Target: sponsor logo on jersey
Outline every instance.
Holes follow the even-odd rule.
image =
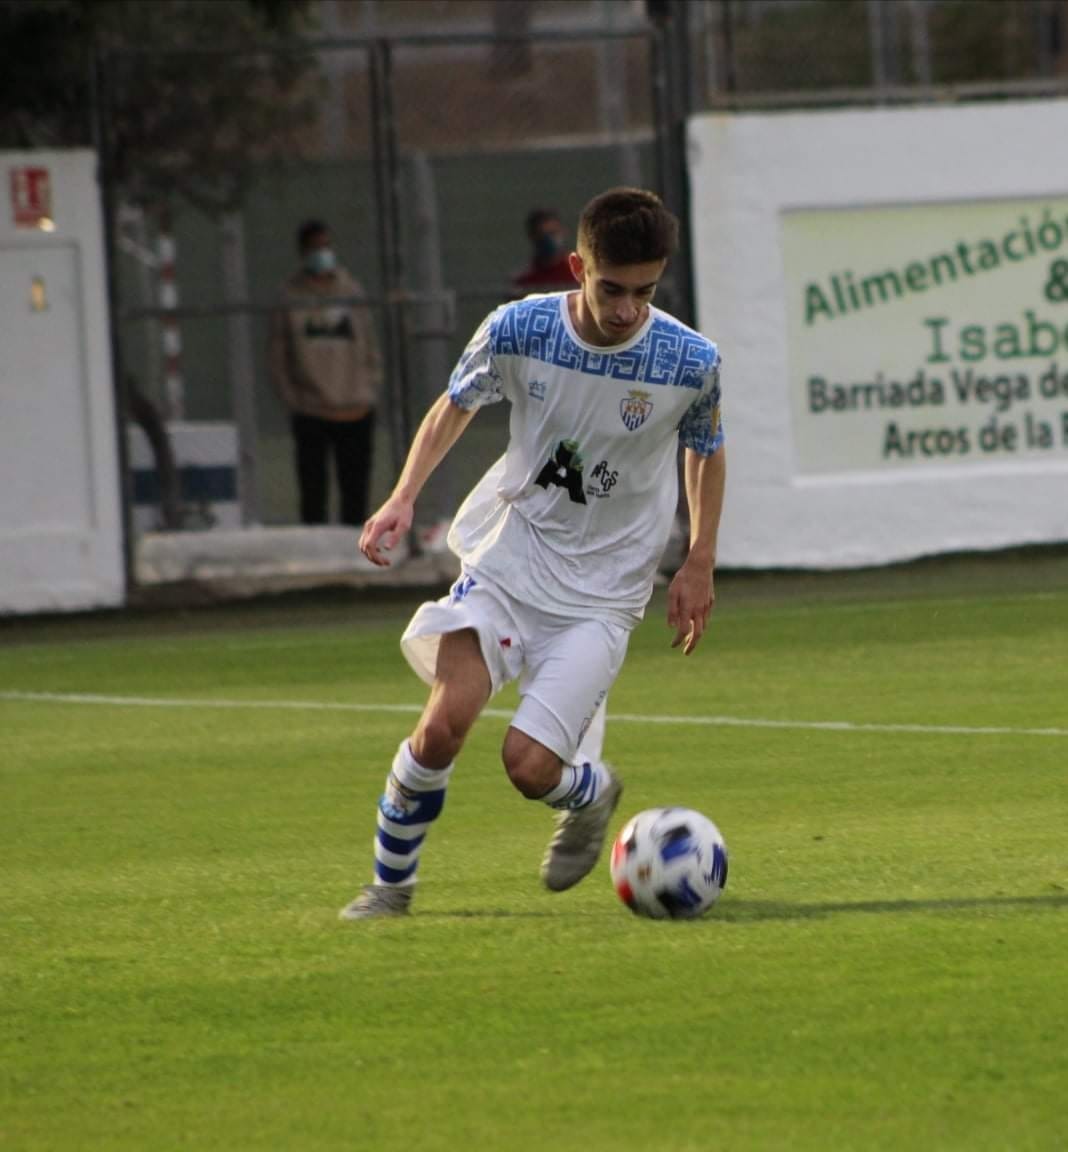
[[[543,380],[531,380],[528,384],[528,393],[531,398],[539,400],[544,400],[547,387],[547,382]]]
[[[583,488],[583,472],[584,462],[576,440],[563,440],[558,443],[553,456],[542,468],[535,480],[535,484],[547,490],[550,486],[566,488],[571,501],[580,504],[587,504]]]
[[[649,398],[650,393],[637,389],[629,390],[627,397],[620,401],[620,414],[625,427],[630,431],[635,431],[647,420],[653,409],[653,404]]]
[[[586,486],[586,493],[600,499],[608,497],[618,481],[618,470],[613,470],[606,460],[601,460],[595,465],[590,474],[591,483]]]

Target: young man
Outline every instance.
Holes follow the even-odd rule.
[[[577,250],[569,256],[577,291],[530,297],[498,307],[476,332],[453,372],[448,388],[425,416],[393,493],[365,525],[359,547],[374,564],[388,565],[387,553],[410,528],[416,496],[482,404],[507,399],[512,404],[508,447],[459,508],[449,543],[462,561],[462,574],[445,599],[420,606],[401,639],[402,649],[416,672],[431,685],[429,701],[412,735],[400,745],[378,806],[374,883],[340,913],[345,920],[407,913],[426,831],[441,811],[454,762],[472,725],[494,692],[518,676],[521,700],[502,746],[506,775],[522,795],[559,811],[558,824],[542,865],[542,880],[555,892],[572,887],[594,867],[623,787],[600,757],[605,698],[622,664],[630,633],[643,616],[677,504],[677,444],[685,446],[685,485],[690,508],[691,548],[668,591],[668,623],[688,655],[706,628],[713,600],[713,566],[726,472],[720,416],[719,355],[714,344],[650,304],[677,241],[677,222],[653,193],[625,188],[606,192],[588,203],[580,219]]]
[[[327,224],[309,219],[296,234],[301,267],[285,282],[278,310],[272,315],[269,360],[274,385],[290,413],[302,523],[321,524],[328,522],[328,464],[333,459],[340,499],[339,520],[347,526],[362,526],[367,517],[376,408],[383,368],[369,308],[354,302],[365,294],[360,284],[337,261]]]

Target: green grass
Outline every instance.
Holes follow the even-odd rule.
[[[414,916],[402,922],[339,924],[335,913],[368,877],[375,802],[389,761],[416,712],[144,706],[0,699],[0,1149],[315,1149],[522,1150],[872,1149],[1051,1150],[1065,1147],[1064,1092],[1068,1070],[1068,736],[610,722],[608,750],[628,783],[619,819],[645,806],[683,802],[710,814],[731,846],[730,887],[705,921],[677,924],[637,920],[613,896],[604,862],[580,888],[555,897],[539,889],[537,869],[551,817],[510,790],[497,759],[506,719],[486,716],[473,733],[425,853]],[[1068,730],[1068,557],[1041,555],[988,563],[958,561],[875,574],[722,578],[714,629],[692,658],[671,651],[658,595],[609,703],[619,715]],[[213,608],[34,621],[0,625],[0,691],[211,701],[419,705],[424,695],[396,648],[411,599],[333,594]]]

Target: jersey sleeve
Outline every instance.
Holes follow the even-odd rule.
[[[721,418],[721,399],[720,378],[721,358],[717,351],[713,365],[707,374],[703,388],[680,422],[679,429],[679,438],[682,445],[705,457],[714,455],[723,444],[724,436]]]
[[[504,400],[503,381],[495,359],[493,347],[497,314],[496,310],[486,318],[475,332],[458,361],[450,377],[447,395],[456,406],[466,411],[472,411],[484,405]]]

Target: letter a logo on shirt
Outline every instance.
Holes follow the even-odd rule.
[[[568,439],[559,442],[553,457],[543,466],[534,483],[547,490],[550,486],[565,488],[568,492],[571,501],[580,504],[587,504],[583,489],[583,472],[584,464],[577,441]]]
[[[634,431],[646,421],[653,409],[653,404],[649,399],[649,393],[639,390],[631,390],[626,398],[620,401],[620,414],[625,427],[630,431]]]

